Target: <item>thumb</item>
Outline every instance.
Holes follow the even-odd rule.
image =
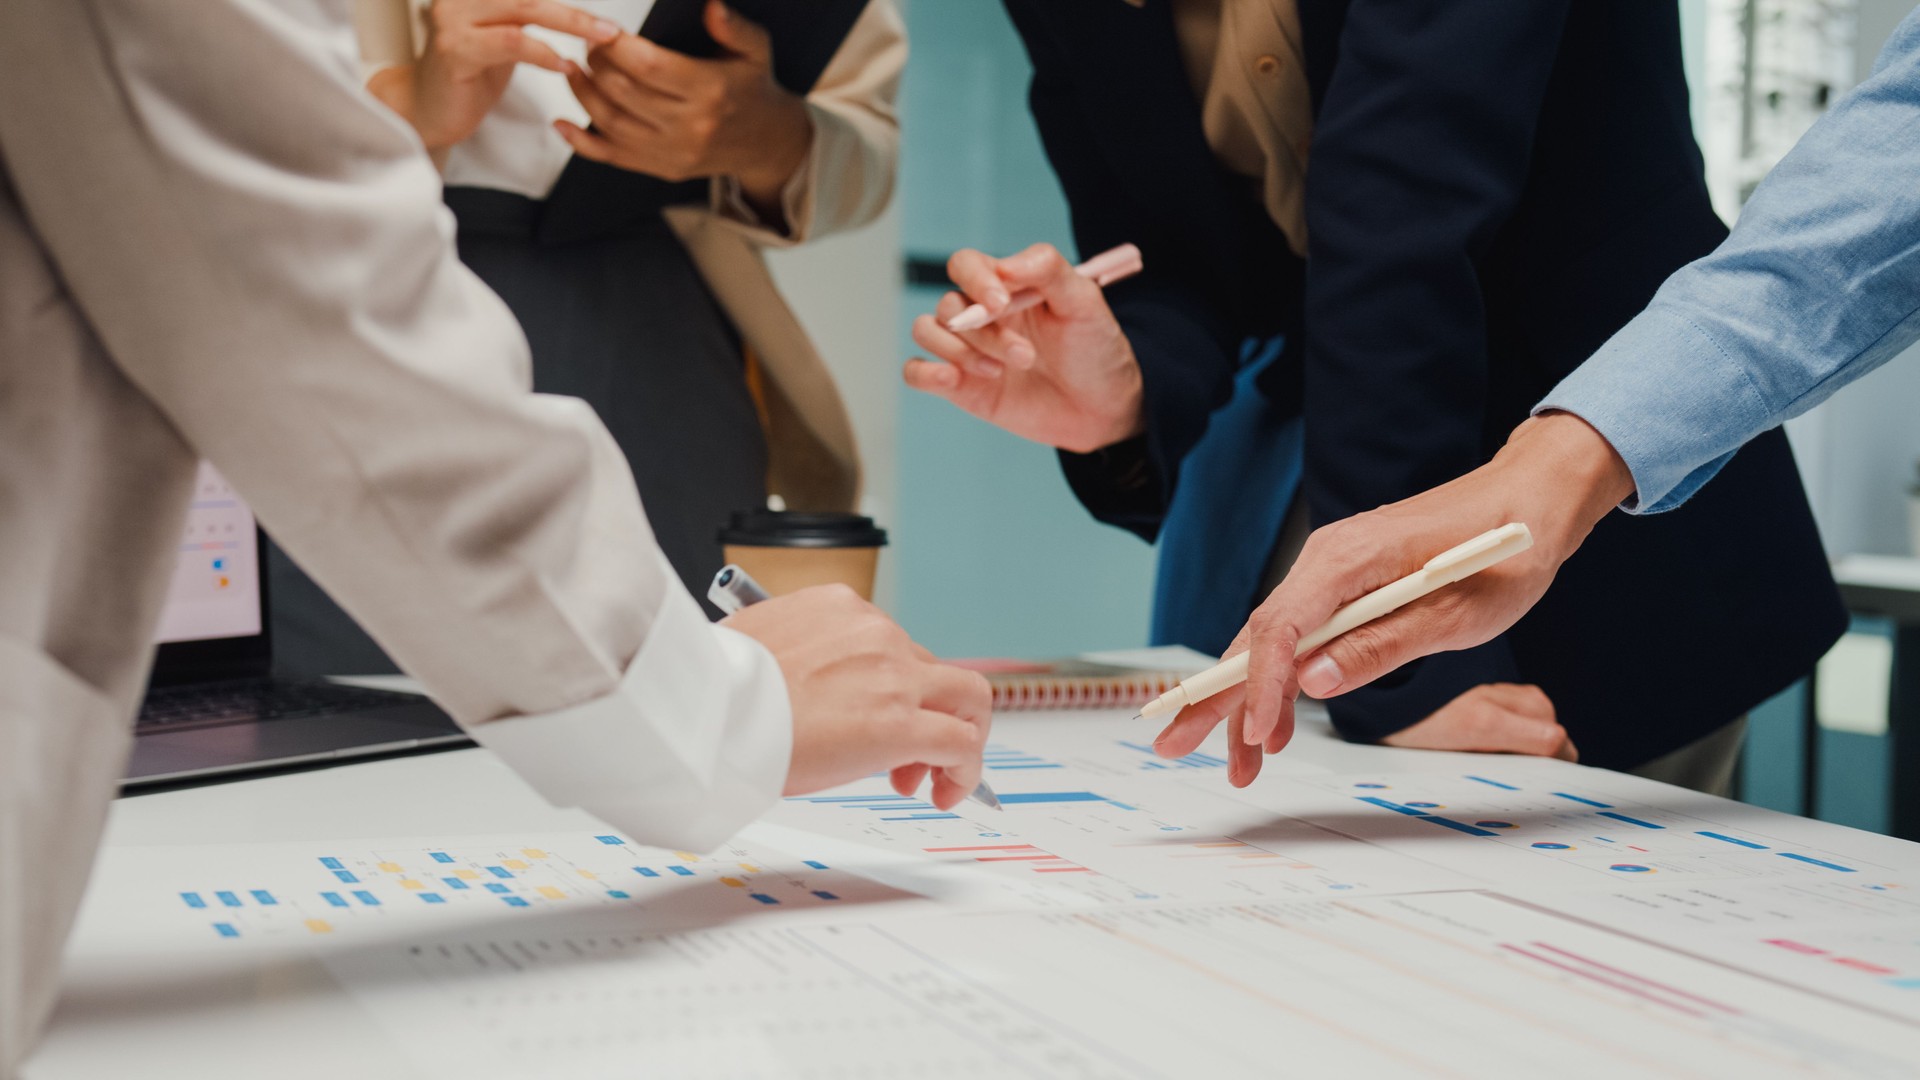
[[[709,0],[704,12],[704,21],[708,31],[715,41],[730,53],[763,66],[770,66],[772,59],[772,44],[770,36],[764,28],[739,14],[720,0]]]
[[[1448,640],[1454,625],[1445,610],[1445,596],[1437,593],[1341,635],[1301,662],[1296,677],[1301,690],[1315,699],[1327,699],[1368,684],[1413,660],[1435,651],[1435,643]]]

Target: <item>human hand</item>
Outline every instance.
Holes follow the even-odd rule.
[[[1561,564],[1576,550],[1596,522],[1634,490],[1627,465],[1597,431],[1572,414],[1552,413],[1523,422],[1491,463],[1429,492],[1332,524],[1313,533],[1286,579],[1255,612],[1225,655],[1252,650],[1248,682],[1183,709],[1160,737],[1161,752],[1200,741],[1221,719],[1234,721],[1236,739],[1272,753],[1284,748],[1294,729],[1293,701],[1302,690],[1316,698],[1330,698],[1366,684],[1420,656],[1479,645],[1507,629],[1541,598]],[[1416,570],[1435,554],[1513,520],[1528,524],[1535,541],[1529,550],[1336,638],[1308,657],[1296,656],[1296,643],[1324,623],[1338,607]],[[1249,783],[1260,765],[1256,757],[1235,758]]]
[[[590,72],[570,65],[569,84],[595,124],[591,132],[565,120],[554,122],[559,133],[581,157],[674,181],[711,176],[733,176],[756,209],[768,214],[780,206],[780,192],[804,162],[813,142],[812,122],[802,99],[783,88],[773,76],[771,40],[765,30],[716,0],[709,0],[704,12],[705,27],[725,51],[717,58],[701,59],[677,53],[636,35],[625,35],[589,53]]]
[[[1422,721],[1382,739],[1386,745],[1420,749],[1532,755],[1578,761],[1577,751],[1565,729],[1558,723],[1554,706],[1543,690],[1533,685],[1493,683],[1472,687]]]
[[[914,341],[946,363],[910,359],[902,374],[910,387],[942,397],[978,417],[1030,440],[1076,452],[1091,452],[1143,431],[1142,380],[1138,362],[1099,286],[1081,276],[1055,247],[1040,243],[1004,260],[968,248],[952,255],[947,270],[960,291],[945,294],[933,315],[921,315],[913,325]],[[1023,287],[1039,290],[1044,302],[978,330],[955,333],[944,325],[975,301],[998,314]]]
[[[443,151],[469,137],[503,94],[517,64],[525,63],[562,73],[569,66],[554,50],[523,32],[526,26],[538,26],[579,37],[591,45],[612,41],[622,33],[616,24],[551,0],[434,0],[426,15],[427,41],[415,63],[382,69],[370,78],[367,88],[414,127],[430,151]]]
[[[823,789],[888,769],[896,792],[911,796],[931,770],[935,776],[930,800],[942,809],[951,808],[975,789],[982,775],[981,755],[991,720],[991,689],[982,675],[937,663],[881,611],[842,585],[809,588],[742,609],[721,623],[757,639],[774,655],[786,680],[793,717],[793,746],[785,792],[793,796]]]

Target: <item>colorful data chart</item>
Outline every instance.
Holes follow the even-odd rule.
[[[224,940],[330,934],[366,925],[425,917],[444,920],[550,908],[593,909],[643,908],[651,915],[827,906],[849,901],[895,899],[903,895],[863,877],[838,871],[822,859],[798,859],[777,851],[736,842],[711,855],[647,848],[612,833],[510,839],[464,838],[458,843],[415,845],[402,841],[356,851],[336,850],[296,858],[277,845],[274,856],[257,859],[254,880],[233,883],[185,865],[173,868],[174,911],[200,921],[206,932]]]
[[[1061,763],[998,744],[988,744],[983,753],[984,766],[987,770],[996,772],[1005,771],[1057,770],[1065,767]]]
[[[957,855],[974,862],[984,864],[1014,863],[1020,870],[1044,874],[1067,873],[1095,873],[1091,868],[1075,864],[1068,860],[1044,851],[1032,844],[994,845],[990,844],[925,848],[925,852],[936,857]]]
[[[403,943],[329,956],[328,965],[417,1066],[448,1075],[632,1074],[636,1061],[657,1075],[1164,1077],[1274,1076],[1280,1047],[1288,1076],[1551,1076],[1563,1080],[1650,1076],[1910,1076],[1918,1038],[1910,1026],[1483,893],[1457,892],[1354,901],[1189,905],[1094,911],[1017,912],[792,926],[763,921],[681,934],[496,929],[464,937]],[[1215,1028],[1259,1037],[1196,1038]]]
[[[1139,766],[1142,771],[1214,770],[1226,768],[1227,761],[1222,757],[1196,751],[1179,758],[1162,759],[1151,745],[1121,740],[1116,745],[1146,756]]]
[[[1570,870],[1663,882],[1670,877],[1765,878],[1818,877],[1879,872],[1880,868],[1854,858],[1769,836],[1742,825],[1730,825],[1666,809],[1637,804],[1619,796],[1557,784],[1539,785],[1481,774],[1453,776],[1419,774],[1372,778],[1311,779],[1308,784],[1375,812],[1377,819],[1356,821],[1355,833],[1363,839],[1407,850],[1420,843],[1418,832],[1428,829],[1474,840],[1499,850],[1552,859]],[[1322,802],[1301,812],[1324,816],[1335,803]],[[1387,823],[1397,820],[1416,824],[1413,837]],[[1461,858],[1472,864],[1473,848],[1461,847]]]

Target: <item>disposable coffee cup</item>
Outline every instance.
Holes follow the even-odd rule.
[[[887,544],[887,534],[868,517],[845,513],[832,513],[755,510],[734,513],[719,534],[726,562],[741,566],[774,597],[809,587],[834,583],[845,584],[870,601],[872,597],[880,548]]]

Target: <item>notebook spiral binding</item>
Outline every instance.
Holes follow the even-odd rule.
[[[1171,690],[1180,681],[1175,674],[1144,674],[1121,677],[1078,677],[1044,676],[1028,678],[1002,678],[993,680],[993,708],[1009,710],[1036,710],[1113,708],[1143,704]]]

